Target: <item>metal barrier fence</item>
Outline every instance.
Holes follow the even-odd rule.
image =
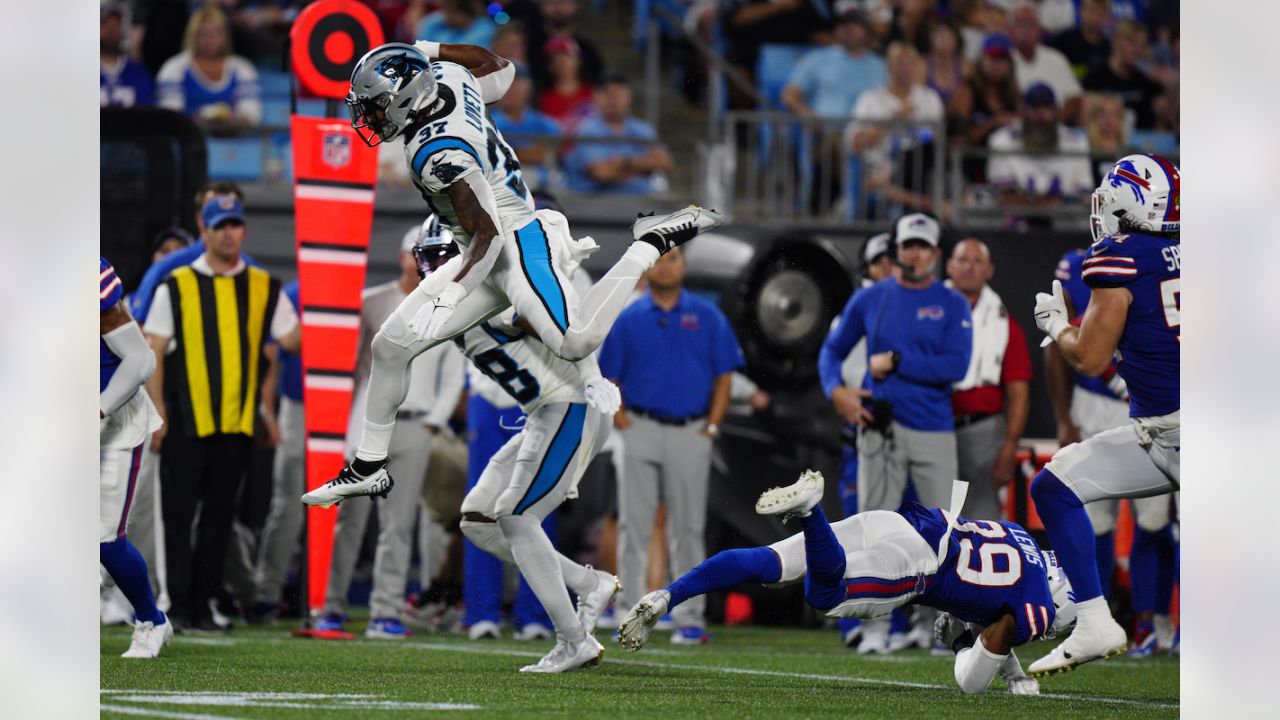
[[[726,208],[736,218],[814,225],[883,224],[910,208],[935,213],[944,206],[946,141],[941,123],[902,120],[852,123],[846,118],[802,119],[786,112],[727,112],[720,139],[703,154],[703,193],[711,204]]]

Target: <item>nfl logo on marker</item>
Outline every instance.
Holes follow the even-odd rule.
[[[345,133],[336,132],[326,134],[323,139],[323,150],[322,159],[325,164],[335,169],[339,169],[348,165],[351,159],[351,150],[350,139]]]

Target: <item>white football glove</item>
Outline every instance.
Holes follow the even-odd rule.
[[[953,649],[953,646],[957,639],[969,629],[969,624],[947,613],[940,613],[935,620],[934,633],[935,639],[949,650]]]
[[[458,282],[450,282],[432,302],[423,306],[409,323],[409,327],[419,340],[435,340],[441,338],[445,326],[452,317],[455,308],[465,295],[465,289]]]
[[[1057,340],[1058,335],[1070,325],[1061,282],[1055,279],[1053,283],[1053,289],[1052,294],[1044,293],[1037,293],[1034,313],[1037,325],[1048,336],[1041,344],[1042,348]]]
[[[584,385],[584,393],[587,403],[601,413],[607,415],[612,415],[619,411],[621,404],[621,396],[618,387],[613,383],[603,377],[599,377],[588,381]]]

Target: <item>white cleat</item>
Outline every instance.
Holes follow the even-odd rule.
[[[1128,640],[1124,629],[1108,615],[1104,620],[1087,623],[1078,620],[1075,628],[1071,635],[1047,655],[1032,663],[1026,673],[1032,677],[1040,677],[1050,674],[1069,671],[1082,664],[1123,654],[1128,649]]]
[[[537,673],[558,673],[570,671],[578,668],[591,667],[599,664],[603,658],[604,648],[593,635],[587,634],[578,643],[571,643],[559,638],[553,649],[536,664],[521,667],[520,672]]]
[[[755,506],[756,512],[761,515],[780,515],[784,523],[792,517],[806,515],[821,501],[824,490],[824,479],[822,473],[807,469],[794,484],[783,487],[772,488],[761,494]]]
[[[311,491],[304,494],[301,499],[304,504],[311,506],[331,507],[348,498],[366,496],[377,496],[386,499],[394,483],[387,470],[385,458],[381,466],[366,478],[354,472],[349,464],[345,465],[338,477]]]
[[[885,655],[891,652],[890,643],[889,623],[887,619],[878,618],[863,622],[863,632],[856,651],[858,655],[866,655],[870,654]]]
[[[632,226],[633,238],[638,241],[650,234],[656,234],[660,239],[662,247],[659,251],[664,255],[673,248],[688,242],[702,232],[722,226],[725,222],[725,218],[715,211],[702,208],[696,205],[690,205],[685,208],[664,216],[653,214],[638,217]]]
[[[468,636],[470,640],[492,640],[501,639],[501,633],[498,624],[487,620],[482,620],[471,625],[468,630]]]
[[[656,624],[669,610],[670,593],[663,588],[651,592],[643,597],[624,619],[619,627],[617,640],[628,652],[636,652],[646,643]]]
[[[173,638],[174,632],[172,623],[166,618],[164,624],[156,625],[150,622],[136,622],[130,647],[121,657],[126,658],[154,658],[158,656],[162,648]]]
[[[577,607],[577,615],[585,631],[590,635],[595,632],[600,617],[614,597],[621,590],[620,581],[616,576],[610,573],[592,569],[597,581],[595,588],[586,594],[579,597]]]

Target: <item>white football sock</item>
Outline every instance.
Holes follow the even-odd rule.
[[[581,301],[573,324],[566,333],[559,349],[553,348],[561,357],[573,361],[583,358],[595,351],[604,340],[620,312],[625,308],[630,297],[643,274],[652,267],[660,256],[658,250],[648,243],[635,241],[602,278],[592,286]]]
[[[367,419],[364,422],[364,431],[359,448],[356,453],[356,459],[375,461],[386,459],[388,455],[389,444],[394,426],[394,419],[391,423],[380,424]]]
[[[498,524],[509,543],[517,565],[523,577],[550,617],[557,632],[571,643],[580,642],[586,635],[566,590],[560,562],[556,558],[557,553],[542,528],[538,517],[523,515],[508,515],[498,518]]]

